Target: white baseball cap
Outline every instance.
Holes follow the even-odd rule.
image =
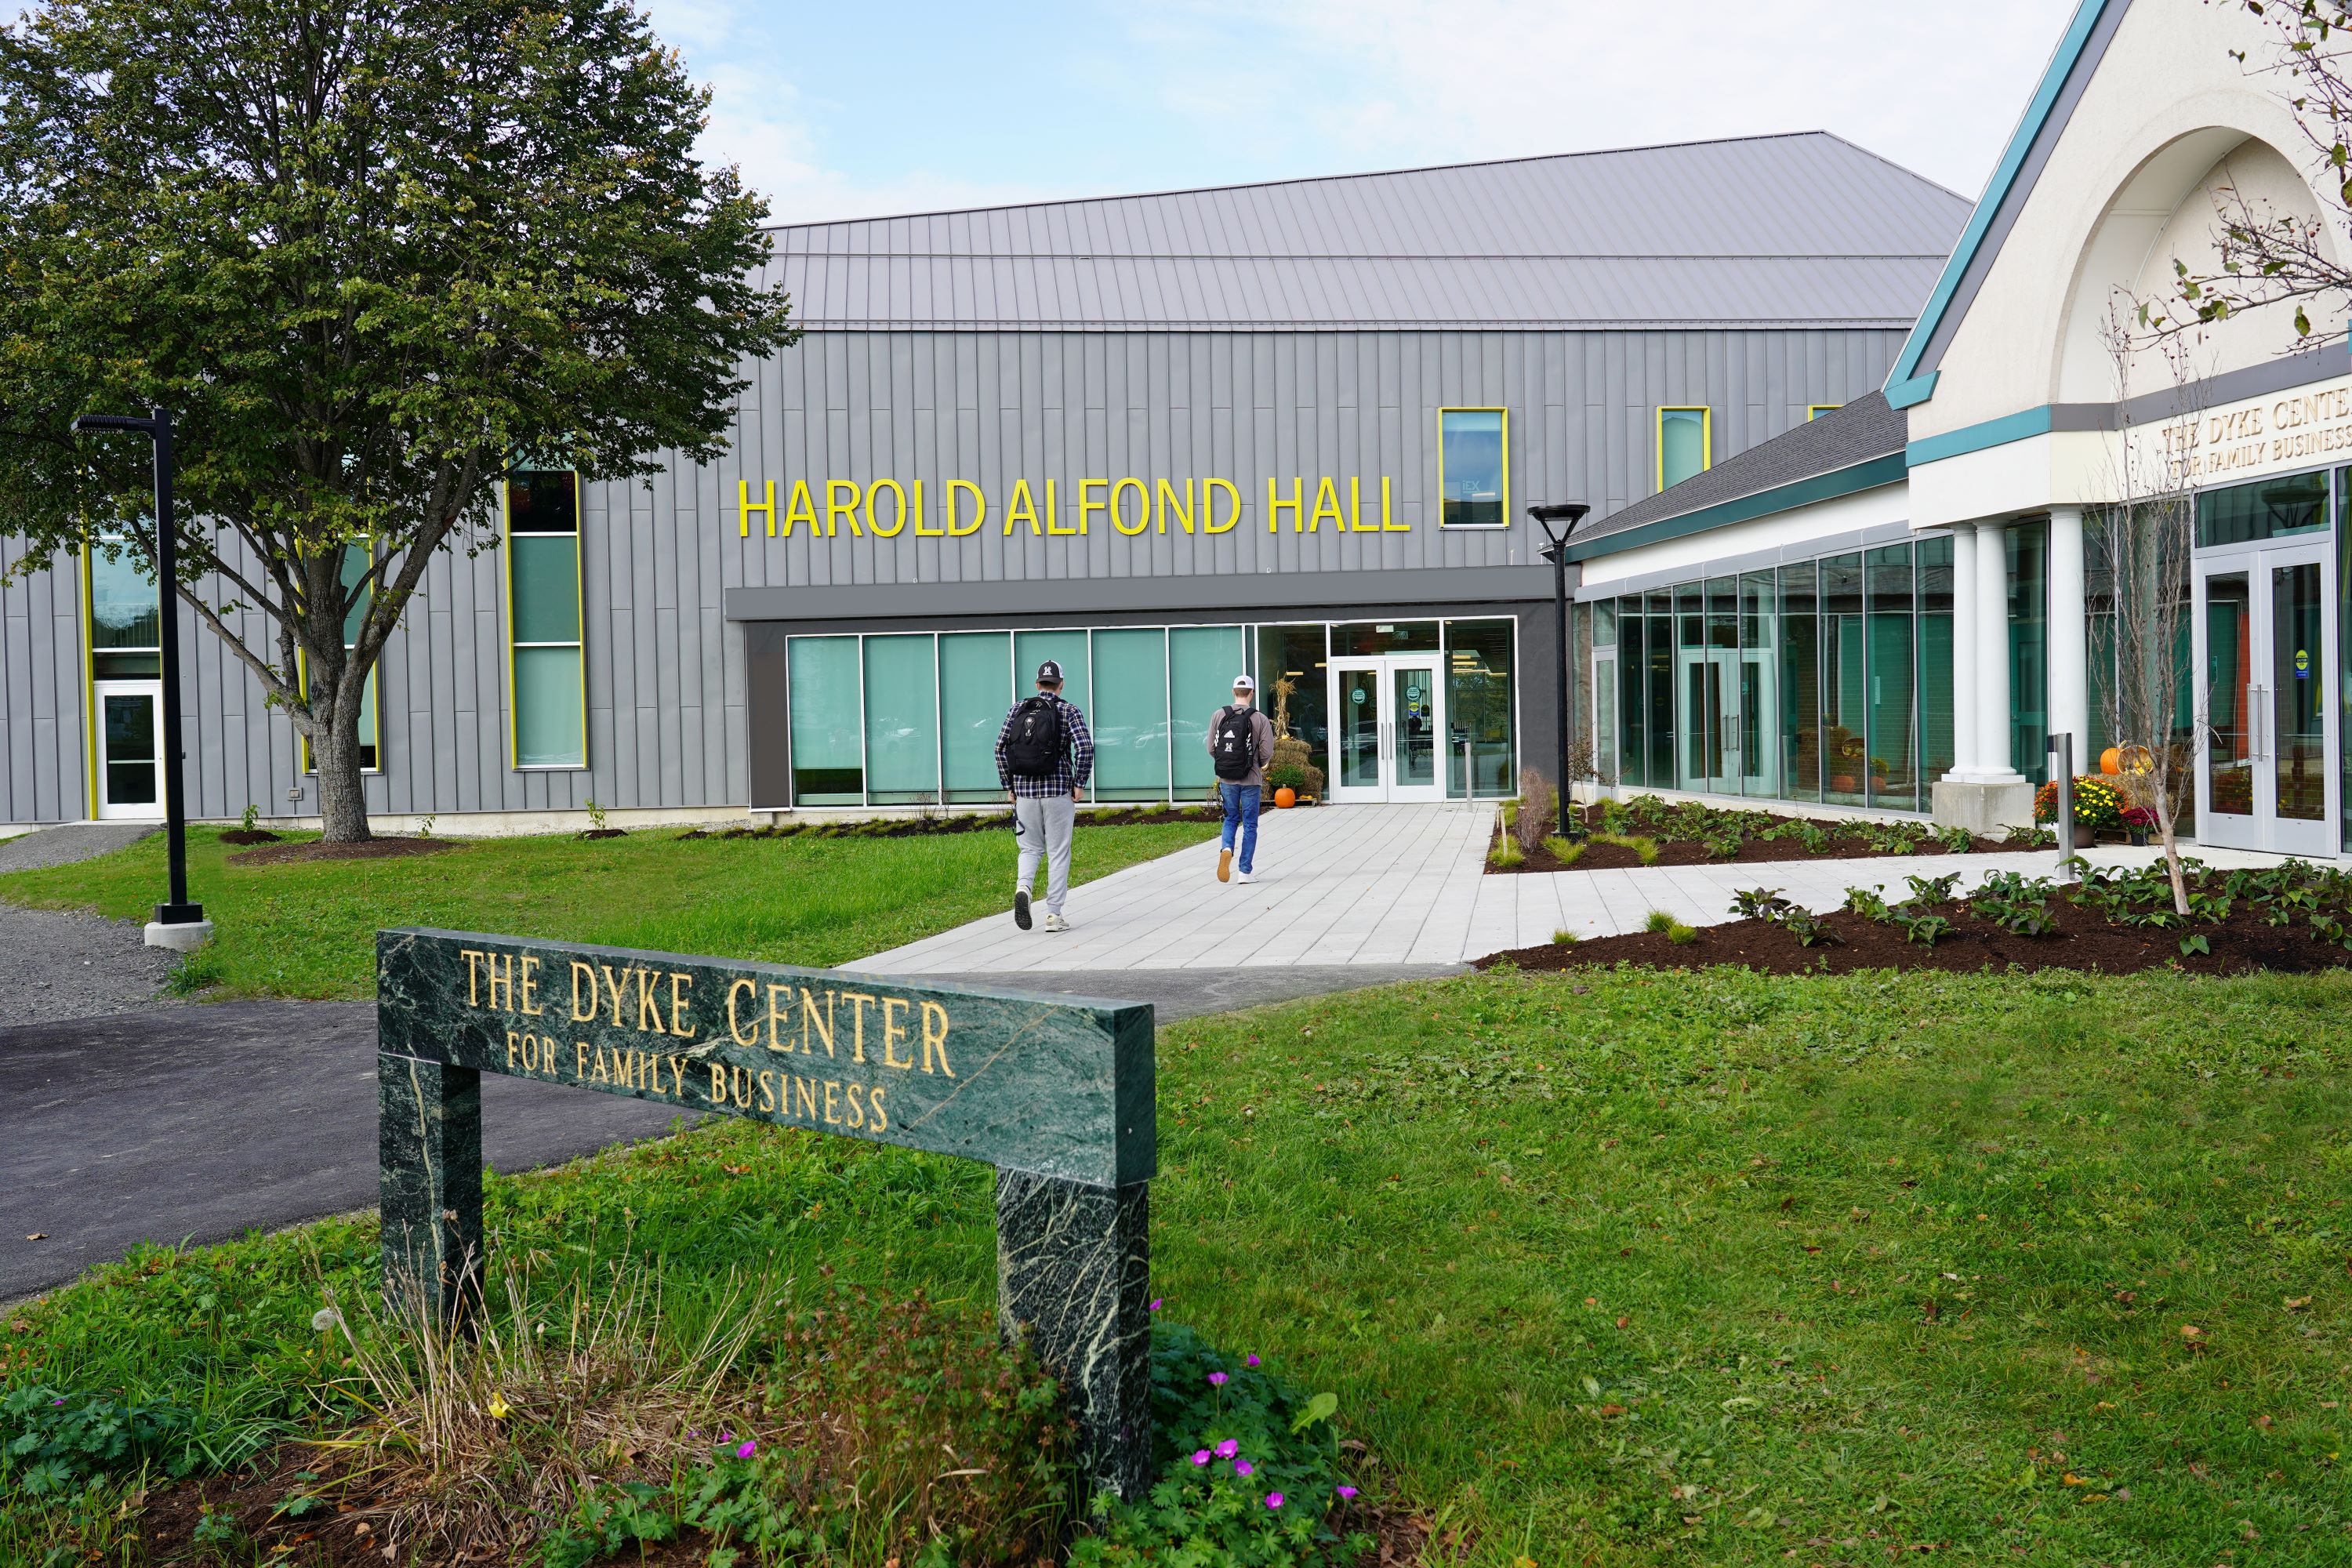
[[[1234,689],[1237,690],[1244,689],[1255,690],[1255,679],[1246,673],[1237,675],[1233,683]]]

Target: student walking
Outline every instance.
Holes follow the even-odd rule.
[[[1045,929],[1053,933],[1070,929],[1063,912],[1066,898],[1076,804],[1091,773],[1095,747],[1083,711],[1059,696],[1065,677],[1057,661],[1046,660],[1036,670],[1037,693],[1011,709],[993,749],[1001,781],[1013,805],[1019,864],[1013,909],[1015,923],[1023,930],[1032,929],[1032,888],[1041,857],[1047,863],[1048,879]]]
[[[1216,877],[1222,881],[1233,879],[1237,832],[1239,837],[1238,882],[1254,882],[1255,858],[1265,764],[1272,755],[1275,739],[1271,721],[1254,707],[1255,680],[1244,672],[1234,679],[1233,703],[1217,710],[1210,722],[1206,742],[1218,777],[1223,820]]]

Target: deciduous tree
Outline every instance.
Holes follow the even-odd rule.
[[[366,837],[357,728],[366,681],[437,551],[494,546],[498,485],[519,462],[615,479],[652,472],[665,448],[701,461],[720,450],[745,362],[793,341],[784,297],[758,284],[765,204],[693,154],[708,98],[625,0],[51,0],[0,34],[0,530],[31,542],[17,569],[32,571],[109,531],[153,562],[144,447],[69,436],[76,415],[170,406],[179,425],[179,594],[311,744],[328,838]],[[249,609],[268,617],[260,647],[238,635]]]

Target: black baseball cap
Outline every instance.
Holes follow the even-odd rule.
[[[1063,671],[1057,661],[1049,659],[1043,662],[1038,668],[1035,679],[1040,683],[1049,682],[1058,684],[1064,680]]]

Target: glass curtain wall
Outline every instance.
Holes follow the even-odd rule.
[[[1466,740],[1473,761],[1470,785],[1479,796],[1508,795],[1517,786],[1516,623],[1509,619],[1431,621],[1347,625],[1160,626],[796,637],[788,639],[786,689],[794,802],[806,806],[973,805],[1001,801],[993,744],[1012,703],[1034,689],[1036,668],[1049,658],[1062,666],[1065,696],[1087,711],[1097,751],[1090,798],[1101,801],[1194,800],[1213,795],[1215,778],[1203,741],[1213,714],[1230,700],[1234,678],[1250,668],[1253,647],[1261,702],[1271,713],[1286,707],[1289,727],[1328,776],[1328,668],[1331,651],[1425,652],[1444,660],[1451,728],[1450,795],[1464,794],[1461,744]]]
[[[1615,784],[1913,811],[1925,809],[1929,784],[1953,765],[1952,542],[1940,536],[1589,603],[1595,757]]]
[[[2044,522],[2016,524],[2003,531],[2010,587],[2009,625],[2011,701],[2011,766],[2037,785],[2048,780],[2046,746],[2048,526]]]

